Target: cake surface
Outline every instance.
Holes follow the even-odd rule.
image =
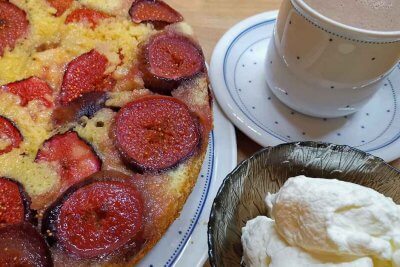
[[[211,96],[202,50],[192,35],[192,31],[180,14],[165,3],[157,0],[0,0],[0,38],[0,73],[0,192],[2,183],[16,192],[0,199],[0,227],[7,227],[14,231],[31,231],[26,224],[32,224],[45,240],[49,251],[45,253],[43,262],[49,262],[48,256],[55,266],[77,266],[98,265],[131,266],[138,261],[155,245],[179,214],[196,181],[205,155],[212,124]],[[18,262],[12,262],[15,257],[10,257],[10,264],[29,262],[23,252]],[[8,258],[0,252],[0,258]],[[101,194],[104,201],[97,200]]]

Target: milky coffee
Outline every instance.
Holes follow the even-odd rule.
[[[347,25],[362,29],[382,31],[400,31],[400,0],[302,0],[308,5],[323,15],[336,21]]]

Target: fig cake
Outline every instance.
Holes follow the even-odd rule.
[[[131,266],[138,262],[162,237],[170,225],[178,216],[196,181],[206,153],[209,134],[213,127],[212,101],[203,52],[195,38],[192,30],[180,13],[161,0],[0,0],[0,244],[0,266]]]

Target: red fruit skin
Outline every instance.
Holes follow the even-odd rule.
[[[97,91],[109,91],[115,86],[115,80],[105,74],[108,62],[106,57],[95,50],[90,51],[81,55],[70,62],[67,66],[64,75],[58,100],[60,105],[66,105],[70,102],[80,97],[85,93]]]
[[[152,23],[155,27],[159,29],[167,25],[183,21],[182,15],[163,1],[157,0],[137,0],[132,3],[129,13],[133,22],[138,23],[146,22],[147,23]]]
[[[70,8],[73,2],[73,0],[47,0],[47,1],[49,4],[50,5],[57,10],[56,14],[54,14],[58,17],[62,15],[68,8]]]
[[[20,105],[25,107],[30,101],[35,100],[40,100],[47,108],[51,108],[53,106],[53,102],[51,100],[53,91],[51,87],[44,81],[39,78],[35,77],[31,77],[29,78],[2,86],[2,89],[11,93],[19,96],[21,100]]]
[[[103,12],[97,11],[92,9],[84,8],[79,8],[81,9],[76,9],[70,13],[67,17],[65,21],[66,24],[73,23],[88,23],[93,30],[103,19],[110,18],[110,16],[109,15]]]
[[[143,212],[143,201],[140,194],[127,176],[115,171],[101,171],[70,188],[53,203],[44,213],[42,225],[42,232],[51,246],[61,250],[68,255],[76,259],[86,260],[91,259],[102,259],[120,255],[127,252],[134,253],[139,251],[144,242],[142,238]]]
[[[205,63],[204,56],[200,47],[191,39],[183,35],[170,32],[162,32],[151,37],[149,41],[141,46],[139,56],[139,69],[143,74],[143,78],[145,87],[157,93],[170,95],[171,91],[176,88],[184,81],[190,80],[199,74],[205,72]]]
[[[0,57],[3,55],[4,51],[7,47],[12,50],[18,40],[26,35],[28,31],[29,23],[27,19],[25,11],[24,11],[13,4],[7,1],[2,0],[0,3]]]
[[[45,141],[41,148],[38,152],[35,161],[38,162],[50,162],[57,165],[61,180],[61,185],[60,192],[64,192],[69,187],[74,184],[95,173],[101,169],[102,163],[100,159],[90,145],[78,136],[76,132],[70,131],[63,134],[56,135]]]
[[[123,159],[135,169],[141,172],[159,172],[172,168],[193,154],[200,143],[200,132],[198,122],[192,115],[186,105],[175,98],[163,96],[148,96],[133,101],[124,106],[118,113],[115,120],[114,131],[115,144]]]
[[[23,140],[23,138],[20,132],[14,124],[13,122],[12,122],[8,119],[4,117],[0,116],[0,139],[6,139],[10,144],[4,148],[0,150],[0,155],[10,152],[13,148],[18,148],[20,144]]]
[[[19,224],[8,225],[0,228],[0,266],[24,266],[47,267],[52,267],[53,263],[50,251],[44,239],[30,223],[21,223]]]
[[[35,224],[37,223],[35,216],[36,213],[30,208],[31,200],[29,196],[26,192],[22,184],[14,180],[8,178],[0,177],[0,226],[11,224],[16,224],[25,221]]]
[[[66,105],[57,107],[53,112],[52,116],[53,124],[56,125],[62,125],[73,122],[78,121],[81,117],[85,116],[91,118],[96,112],[105,107],[105,104],[108,98],[108,97],[106,92],[90,92],[84,94],[80,97],[70,102]]]

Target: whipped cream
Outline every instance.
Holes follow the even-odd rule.
[[[281,238],[276,230],[274,221],[267,217],[261,216],[249,221],[248,221],[242,232],[242,243],[244,252],[243,259],[247,267],[334,267],[373,267],[373,260],[367,257],[359,258],[349,258],[333,256],[329,257],[328,256],[322,257],[319,255],[313,255],[304,251],[299,248],[290,246]]]
[[[242,240],[244,251],[243,259],[247,266],[271,266],[275,267],[294,266],[375,266],[384,267],[391,266],[400,267],[400,206],[396,205],[393,200],[369,188],[355,184],[336,180],[313,178],[298,176],[287,180],[278,193],[267,195],[266,200],[272,219],[265,217],[260,217],[250,221],[242,230]]]

